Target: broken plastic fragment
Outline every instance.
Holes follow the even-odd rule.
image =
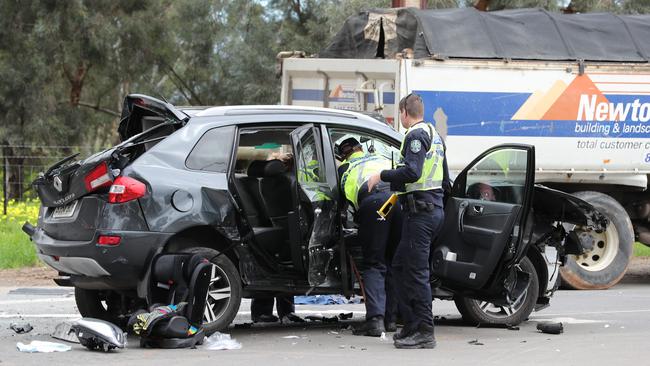
[[[28,323],[11,323],[9,328],[19,334],[29,333],[34,328]]]
[[[469,340],[468,344],[480,346],[483,345],[485,345],[477,340],[479,339],[475,339],[470,341]]]
[[[385,341],[387,340],[386,335],[386,333],[384,332],[382,332],[380,338],[381,341]]]
[[[282,337],[284,339],[298,339],[301,337],[294,335],[291,335]]]
[[[53,338],[62,340],[73,343],[79,343],[79,339],[74,332],[71,332],[71,327],[73,323],[65,321],[60,323],[56,326],[54,331],[51,335]]]

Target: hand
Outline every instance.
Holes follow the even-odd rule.
[[[376,185],[381,181],[380,174],[375,174],[371,176],[370,177],[367,183],[368,185],[368,192],[371,192]]]

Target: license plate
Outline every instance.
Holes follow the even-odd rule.
[[[52,215],[53,218],[67,218],[73,216],[75,209],[77,205],[78,201],[75,201],[71,203],[63,206],[57,207],[54,211]]]

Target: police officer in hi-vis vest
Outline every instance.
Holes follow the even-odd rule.
[[[423,121],[424,107],[420,95],[410,94],[399,102],[400,120],[403,127],[408,129],[401,146],[401,162],[395,169],[385,170],[370,177],[367,189],[371,190],[380,182],[390,182],[392,190],[398,191],[403,213],[402,235],[392,263],[393,274],[397,285],[398,307],[404,326],[401,330],[393,336],[395,348],[434,348],[436,344],[433,323],[429,256],[432,242],[440,230],[444,221],[443,200],[443,180],[447,179],[444,143],[432,125]]]
[[[399,241],[401,229],[401,213],[399,209],[393,209],[385,218],[380,216],[377,212],[391,195],[389,183],[379,183],[372,190],[368,190],[367,181],[369,177],[391,167],[391,161],[385,157],[372,153],[365,153],[361,144],[354,138],[348,138],[338,145],[338,155],[343,161],[339,169],[341,188],[346,199],[355,211],[355,220],[359,226],[358,235],[361,242],[365,266],[362,275],[365,293],[366,322],[353,330],[353,334],[379,337],[385,331],[395,331],[396,301],[392,281],[386,279],[390,277],[390,259]]]

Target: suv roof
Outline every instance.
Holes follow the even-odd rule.
[[[378,130],[388,134],[397,134],[397,132],[384,122],[383,122],[365,114],[352,111],[327,108],[300,106],[278,105],[239,105],[237,106],[231,106],[209,107],[200,111],[192,110],[192,117],[208,117],[244,115],[278,115],[282,114],[287,115],[316,115],[334,117],[338,118],[338,121],[332,121],[335,123],[346,124]]]

